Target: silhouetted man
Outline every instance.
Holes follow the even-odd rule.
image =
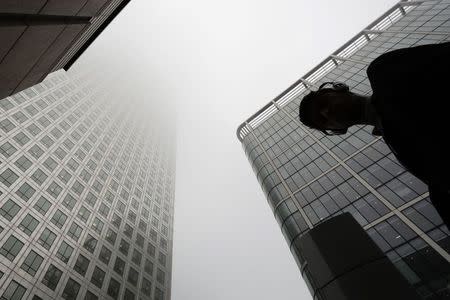
[[[346,84],[330,82],[322,84],[319,89],[305,96],[300,105],[299,113],[300,119],[306,126],[320,130],[329,135],[345,134],[348,128],[354,125],[361,124],[374,126],[373,134],[382,135],[385,141],[397,158],[409,171],[428,185],[431,200],[446,224],[450,229],[450,151],[449,147],[450,129],[450,43],[428,45],[396,50],[382,55],[373,61],[366,70],[373,92],[371,96],[360,95],[352,92]]]

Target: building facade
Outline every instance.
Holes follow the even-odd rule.
[[[0,99],[23,90],[40,82],[51,72],[63,68],[67,70],[84,51],[128,3],[131,0],[72,0],[68,1],[54,0],[24,0],[20,1],[4,0],[0,2]]]
[[[353,126],[345,136],[325,136],[320,132],[308,129],[301,124],[298,117],[298,110],[301,99],[312,90],[316,90],[321,83],[329,81],[346,82],[354,92],[371,95],[371,88],[366,73],[368,65],[378,56],[391,50],[425,44],[438,43],[450,40],[450,0],[436,1],[401,1],[277,97],[239,126],[237,134],[291,250],[299,265],[306,280],[305,271],[308,267],[301,264],[301,255],[296,242],[304,234],[321,222],[344,212],[350,212],[353,216],[423,299],[448,299],[450,295],[450,244],[449,231],[430,202],[427,186],[409,173],[400,165],[381,138],[371,135],[371,128],[367,126]]]
[[[0,299],[165,299],[170,299],[175,158],[173,130],[160,128],[135,106],[119,97],[107,93],[85,76],[69,75],[63,70],[51,74],[41,83],[0,101],[1,116],[0,127]]]

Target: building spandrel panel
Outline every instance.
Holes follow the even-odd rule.
[[[174,133],[170,126],[152,124],[145,112],[111,95],[89,76],[58,71],[50,75],[40,84],[1,100],[0,140],[0,297],[8,298],[13,294],[20,299],[99,299],[170,299],[171,277],[175,159],[174,154]]]
[[[405,277],[415,288],[419,295],[425,299],[445,299],[450,296],[449,283],[450,271],[449,232],[429,200],[427,186],[404,169],[381,138],[371,135],[371,126],[353,126],[344,136],[328,136],[303,126],[298,119],[298,110],[301,99],[312,90],[316,90],[323,82],[345,82],[357,93],[368,95],[372,93],[366,72],[368,65],[381,54],[400,48],[450,41],[450,0],[436,1],[402,1],[302,78],[293,86],[247,120],[238,129],[237,133],[257,177],[294,256],[299,254],[293,241],[323,221],[349,211]]]

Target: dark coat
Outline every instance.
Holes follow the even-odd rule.
[[[450,88],[450,42],[440,44],[428,45],[396,50],[382,55],[373,61],[368,68],[367,72],[373,91],[372,102],[381,119],[383,138],[397,158],[411,173],[428,185],[432,202],[449,228],[450,222]]]

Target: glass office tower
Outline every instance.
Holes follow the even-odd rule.
[[[108,92],[85,76],[69,75],[63,70],[49,75],[45,81],[10,97],[0,100],[1,115],[0,124],[0,299],[170,299],[173,209],[174,193],[174,132],[171,128],[154,123],[142,108]]]
[[[353,216],[424,299],[448,299],[450,295],[450,245],[449,232],[430,202],[427,186],[402,168],[381,138],[371,135],[371,127],[358,126],[351,128],[345,136],[326,136],[319,132],[303,127],[298,118],[298,110],[301,99],[312,90],[316,90],[321,83],[329,81],[346,82],[356,93],[371,94],[371,88],[366,73],[368,65],[378,56],[391,50],[425,44],[438,43],[450,40],[450,0],[436,1],[404,1],[400,2],[300,79],[284,92],[239,126],[237,133],[257,177],[294,256],[298,260],[301,255],[295,241],[322,221],[345,212],[350,212]],[[303,276],[305,266],[301,266]]]

